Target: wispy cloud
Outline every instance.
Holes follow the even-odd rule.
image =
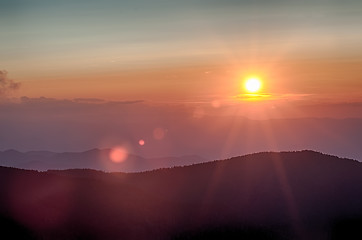
[[[240,94],[233,97],[235,99],[243,101],[259,101],[278,100],[286,100],[293,101],[306,100],[310,100],[310,99],[314,94],[298,94],[293,93],[283,94],[279,94],[261,93],[255,93],[251,94]]]
[[[73,99],[74,102],[81,103],[104,103],[105,101],[105,100],[97,98],[77,98]]]
[[[110,104],[133,104],[142,103],[145,101],[143,100],[127,100],[123,101],[114,101],[108,103]]]
[[[8,78],[8,72],[4,70],[0,70],[0,97],[2,97],[6,96],[12,92],[18,89],[19,89],[21,84],[18,82],[13,81],[12,79]]]
[[[103,99],[93,98],[77,98],[70,100],[72,99],[59,99],[43,97],[33,98],[32,98],[24,96],[20,98],[20,102],[23,104],[53,104],[53,106],[65,105],[65,104],[74,106],[77,105],[85,105],[83,104],[92,105],[97,105],[101,104],[106,105],[116,105],[131,104],[135,104],[144,102],[144,100],[135,100],[113,101],[107,101]]]
[[[270,94],[240,94],[234,97],[239,100],[250,101],[255,101],[266,100],[271,99],[269,98],[273,96]]]

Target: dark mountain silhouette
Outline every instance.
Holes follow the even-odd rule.
[[[18,235],[13,238],[36,239],[354,239],[361,239],[362,207],[362,163],[354,160],[340,158],[311,151],[262,153],[182,167],[171,168],[139,173],[108,173],[92,170],[56,170],[41,172],[0,167],[0,219],[2,226],[6,226],[7,233]]]
[[[115,172],[115,171],[128,172],[134,172],[147,171],[162,168],[166,168],[176,166],[190,165],[196,163],[206,162],[208,160],[196,155],[191,155],[176,157],[150,158],[145,158],[135,155],[130,154],[125,161],[118,163],[112,162],[109,157],[110,149],[93,149],[85,152],[75,152],[57,153],[46,151],[31,151],[25,153],[13,150],[0,151],[0,166],[13,167],[23,169],[44,171],[54,169],[60,170],[80,168],[85,169],[91,169]]]

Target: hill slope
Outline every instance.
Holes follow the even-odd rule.
[[[184,167],[165,169],[141,173],[107,173],[91,170],[74,170],[39,172],[0,167],[0,205],[1,221],[22,236],[47,239],[217,239],[241,238],[288,239],[292,238],[317,239],[346,238],[346,234],[357,234],[362,218],[362,163],[352,160],[339,158],[310,151],[299,152],[261,153]]]

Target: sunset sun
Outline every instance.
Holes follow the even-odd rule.
[[[252,77],[248,78],[245,82],[245,89],[250,93],[254,93],[258,92],[261,88],[262,87],[262,83],[260,79],[256,77]]]

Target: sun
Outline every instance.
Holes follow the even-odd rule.
[[[256,77],[250,77],[246,79],[245,84],[245,89],[250,93],[255,93],[259,91],[260,91],[261,87],[262,87],[262,83],[260,79]]]

